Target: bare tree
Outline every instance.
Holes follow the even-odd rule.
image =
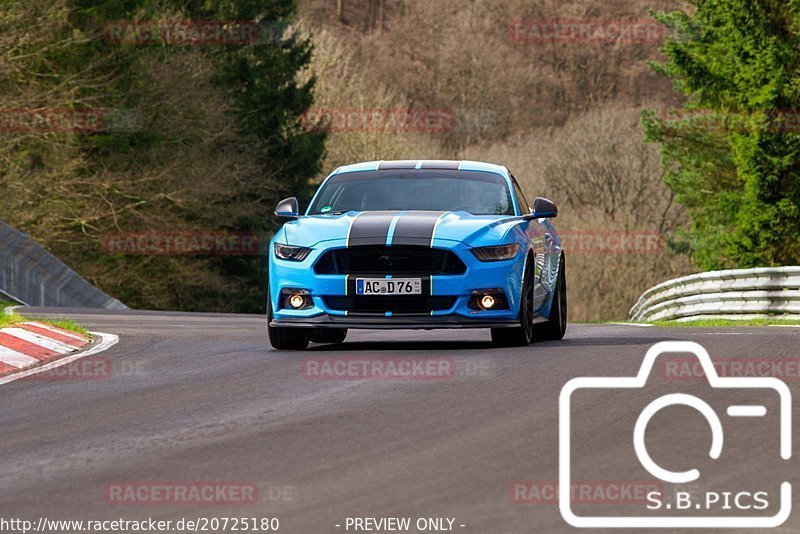
[[[376,4],[377,0],[367,0],[367,8],[364,17],[363,32],[368,33],[374,28],[375,24],[376,8]]]
[[[368,33],[378,28],[382,29],[385,27],[386,13],[386,0],[367,0],[367,8],[364,19],[364,32]]]
[[[345,23],[344,12],[344,0],[336,0],[336,12],[337,20],[341,23]]]

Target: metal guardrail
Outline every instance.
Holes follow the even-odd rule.
[[[13,301],[19,304],[31,306],[80,307],[118,309],[128,309],[125,305],[99,290],[83,278],[25,234],[0,221],[0,299]]]
[[[800,320],[800,266],[789,267],[715,271],[692,275],[664,282],[646,291],[630,311],[629,320],[636,322],[649,322],[663,320],[730,319],[779,318]]]

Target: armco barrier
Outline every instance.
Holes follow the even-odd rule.
[[[661,320],[683,320],[719,318],[744,319],[769,317],[800,320],[800,266],[789,267],[715,271],[692,275],[664,282],[646,291],[630,311],[629,320],[637,322],[649,322]]]
[[[116,309],[127,309],[125,305],[104,293],[85,280],[57,258],[45,250],[27,235],[0,221],[0,299],[13,301],[27,306],[82,307]]]

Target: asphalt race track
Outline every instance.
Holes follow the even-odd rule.
[[[307,534],[344,532],[347,517],[451,517],[456,531],[490,533],[572,532],[552,502],[521,502],[513,497],[513,481],[554,481],[558,479],[558,404],[561,387],[577,376],[632,376],[637,372],[647,349],[658,340],[689,340],[701,343],[715,358],[763,358],[788,361],[800,356],[800,328],[667,329],[609,325],[570,325],[565,341],[532,345],[523,349],[494,349],[489,343],[489,331],[353,331],[341,346],[315,345],[304,353],[275,352],[268,347],[264,318],[255,316],[142,312],[62,312],[94,331],[118,334],[121,342],[102,355],[111,363],[109,375],[93,379],[17,381],[0,386],[0,507],[6,517],[97,520],[121,518],[278,517],[281,532]],[[303,359],[324,357],[385,359],[396,357],[457,361],[459,374],[439,380],[312,380],[303,371]],[[258,485],[259,497],[255,503],[169,504],[150,502],[123,504],[109,500],[106,488],[115,482],[246,481]],[[622,414],[643,408],[639,395],[617,395],[585,424],[598,430],[613,429]],[[734,474],[747,478],[767,470],[768,456],[777,456],[770,437],[744,430],[749,448],[760,453]],[[592,461],[603,466],[604,480],[615,465],[614,445],[590,434],[584,448]],[[796,486],[800,473],[795,456],[779,472]],[[682,411],[669,412],[664,439],[676,434]],[[777,531],[800,531],[800,511]],[[575,425],[583,424],[581,411],[573,416]],[[788,382],[797,399],[797,382]]]

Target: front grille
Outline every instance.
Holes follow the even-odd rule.
[[[363,246],[327,251],[314,266],[315,274],[408,274],[425,275],[462,274],[466,272],[466,266],[456,254],[448,250],[417,246]]]
[[[396,296],[325,296],[323,300],[327,308],[340,311],[347,311],[351,313],[380,313],[391,312],[398,314],[426,314],[432,311],[448,310],[455,304],[457,297],[453,296],[400,295]]]

